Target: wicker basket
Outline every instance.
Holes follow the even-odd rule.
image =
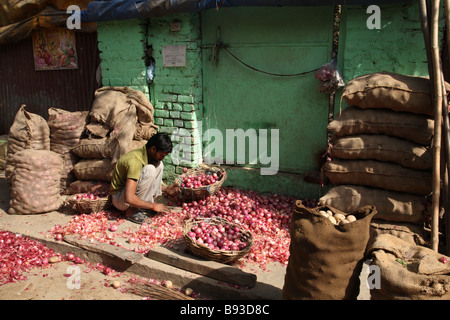
[[[78,212],[82,214],[86,214],[95,213],[104,210],[108,209],[112,203],[111,196],[102,197],[94,200],[88,199],[73,199],[74,196],[71,196],[68,200],[69,205]]]
[[[176,178],[176,182],[180,187],[180,196],[181,200],[186,202],[202,200],[211,195],[215,194],[219,189],[227,178],[226,171],[220,167],[212,166],[201,165],[197,167],[189,170],[185,173],[181,175]],[[181,187],[184,177],[192,175],[198,176],[204,173],[209,174],[215,173],[221,178],[216,182],[209,185],[196,188]]]
[[[243,229],[241,225],[235,223],[231,223],[227,220],[215,217],[216,218],[206,218],[190,219],[186,221],[183,227],[183,234],[187,247],[194,255],[210,260],[223,263],[231,263],[246,255],[250,250],[253,243],[252,234],[248,231]],[[195,225],[196,226],[202,221],[203,221],[212,225],[229,225],[233,227],[239,227],[241,235],[241,240],[247,244],[245,248],[238,251],[214,250],[205,245],[197,243],[194,239],[187,235]]]

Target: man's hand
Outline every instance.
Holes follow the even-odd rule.
[[[178,185],[174,183],[174,184],[171,185],[165,188],[164,192],[164,196],[165,195],[169,197],[172,197],[177,194],[180,190]]]
[[[170,208],[166,205],[161,203],[154,203],[154,211],[156,212],[169,213],[171,212]]]

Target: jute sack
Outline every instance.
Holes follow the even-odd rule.
[[[362,109],[358,107],[347,107],[332,121],[327,126],[328,130],[338,136],[356,135],[365,134],[381,134],[404,139],[424,145],[430,145],[434,134],[434,120],[428,116],[404,112],[398,112],[387,109]]]
[[[406,242],[411,244],[424,246],[427,245],[426,237],[423,225],[414,224],[410,223],[384,221],[380,219],[375,219],[378,217],[375,215],[374,219],[372,219],[370,226],[370,238],[368,246],[370,246],[376,239],[376,238],[382,234],[389,234],[399,238]]]
[[[83,159],[96,159],[111,158],[111,150],[109,145],[108,138],[103,138],[99,139],[81,139],[77,145],[70,150]]]
[[[15,164],[10,191],[11,197],[8,213],[13,214],[32,214],[48,212],[59,209],[63,202],[60,193],[60,182],[62,167],[62,160],[60,155],[51,151],[45,150],[41,150],[25,149],[14,154],[13,159]]]
[[[78,145],[71,149],[71,151],[83,159],[98,159],[111,158],[111,148],[109,138],[93,139],[83,139],[79,141]],[[148,140],[132,140],[130,144],[128,145],[127,150],[131,151],[132,150],[140,148],[146,144]]]
[[[112,174],[114,167],[111,163],[111,159],[82,159],[74,166],[73,171],[77,179],[82,180],[97,180],[110,182]]]
[[[348,136],[340,137],[334,140],[330,148],[330,156],[344,159],[367,159],[392,162],[396,163],[408,168],[424,170],[431,170],[433,167],[433,158],[431,146],[426,146],[412,142],[408,140],[392,137],[385,135],[359,135],[357,136]]]
[[[334,159],[326,163],[323,167],[324,172],[331,182],[335,185],[359,185],[366,186],[388,190],[408,193],[417,195],[426,196],[430,194],[432,190],[432,175],[430,171],[410,169],[397,164],[372,160],[348,160]]]
[[[78,158],[70,152],[71,148],[78,144],[85,129],[88,120],[89,112],[87,111],[76,111],[72,112],[57,108],[49,108],[48,111],[49,116],[48,123],[50,130],[50,141],[51,143],[50,150],[56,152],[62,156],[64,164],[61,179],[61,191],[64,191],[74,180],[74,176],[72,173],[73,166],[78,162]]]
[[[49,108],[48,111],[49,115],[48,124],[50,129],[51,149],[58,153],[63,153],[77,144],[85,129],[88,119],[89,111],[78,111],[72,112],[57,108]],[[59,152],[52,149],[60,146],[64,148]]]
[[[353,185],[340,185],[333,187],[323,196],[319,200],[319,204],[331,206],[345,212],[351,212],[361,207],[369,205],[374,205],[377,209],[376,219],[380,219],[395,222],[399,222],[422,223],[424,219],[424,214],[426,210],[426,198],[423,196],[363,186]]]
[[[360,282],[359,277],[361,271],[367,243],[369,239],[369,228],[370,222],[376,211],[374,207],[368,207],[362,208],[352,213],[358,220],[347,224],[336,226],[326,218],[318,214],[319,210],[330,210],[334,213],[343,213],[334,208],[321,206],[311,209],[304,207],[302,202],[298,200],[291,220],[290,231],[291,240],[289,257],[282,294],[283,299],[296,300],[339,300],[356,299],[359,293]]]
[[[396,74],[384,71],[385,72],[374,73],[361,76],[349,81],[343,89],[342,97],[349,105],[356,106],[363,108],[388,108],[396,111],[409,112],[417,114],[433,115],[434,108],[432,102],[430,81],[429,78]],[[450,84],[446,83],[447,90],[450,88]]]
[[[450,260],[450,257],[447,257],[429,248],[408,243],[397,237],[388,234],[384,234],[377,237],[375,242],[368,247],[368,251],[374,257],[370,265],[379,267],[379,286],[370,290],[371,300],[450,300],[450,263],[441,262],[442,258]]]
[[[6,166],[6,160],[8,145],[8,135],[4,135],[0,136],[0,170],[4,170]]]
[[[42,117],[36,114],[30,113],[25,110],[26,105],[22,105],[17,112],[13,123],[10,128],[9,133],[7,154],[6,158],[5,175],[8,184],[11,184],[12,175],[14,168],[14,162],[13,158],[14,154],[22,150],[28,149],[43,150],[50,150],[50,130],[46,120]]]

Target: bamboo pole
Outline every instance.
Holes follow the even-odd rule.
[[[439,12],[440,0],[434,0],[432,3],[431,26],[431,53],[433,65],[434,100],[434,123],[433,156],[433,183],[432,206],[431,244],[431,249],[437,252],[439,243],[439,217],[440,183],[440,166],[442,115],[442,95],[441,72],[439,50],[438,40],[439,26]]]
[[[443,112],[444,134],[444,141],[446,149],[446,169],[444,175],[444,193],[445,225],[446,249],[446,255],[450,255],[450,201],[449,188],[450,160],[450,128],[448,111],[447,94],[444,83],[445,79],[442,79],[442,83],[444,95],[444,108]],[[450,0],[445,0],[445,19],[446,31],[447,53],[450,58]]]

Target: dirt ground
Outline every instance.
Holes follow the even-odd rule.
[[[108,276],[97,270],[93,270],[88,266],[84,264],[75,264],[65,261],[53,264],[47,268],[37,268],[25,273],[27,280],[4,284],[0,286],[0,300],[141,300],[146,298],[126,291],[133,286],[127,281],[134,276],[125,273],[113,276]],[[120,286],[116,289],[112,285],[114,281],[120,281]],[[76,283],[78,273],[80,281],[78,286]],[[74,269],[79,267],[79,273]]]

